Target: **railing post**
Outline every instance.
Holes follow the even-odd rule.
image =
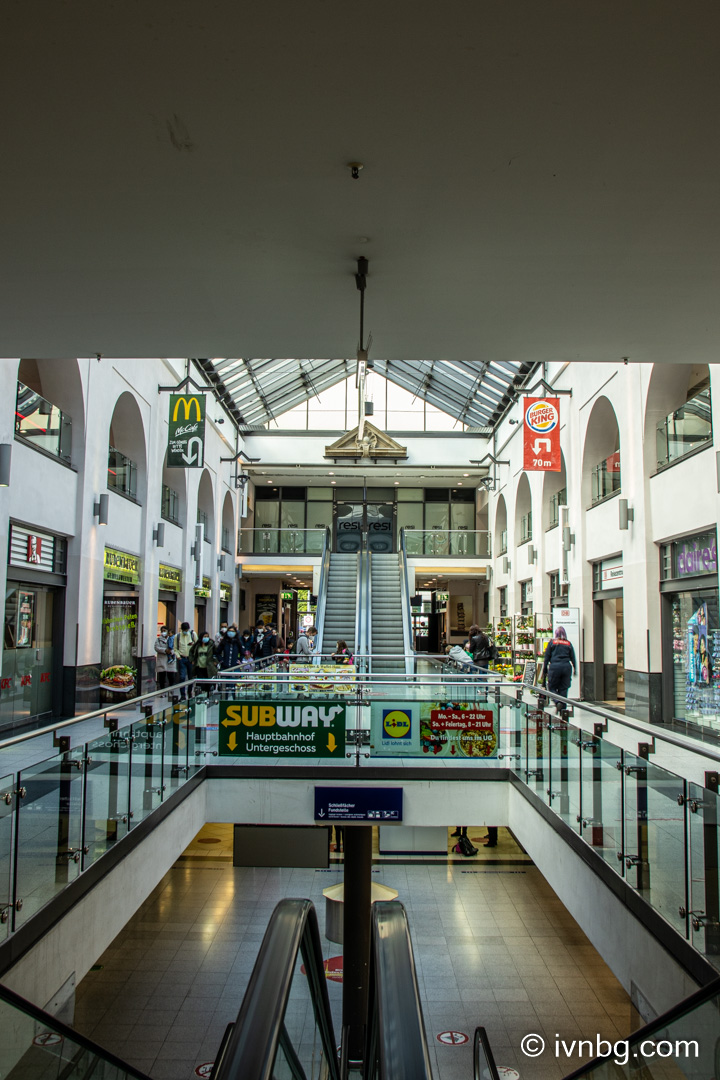
[[[368,1002],[370,947],[372,825],[348,825],[344,835],[343,973],[343,1028],[347,1033],[348,1055],[351,1063],[361,1061],[363,1055]]]

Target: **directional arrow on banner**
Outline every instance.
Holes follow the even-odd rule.
[[[233,752],[237,747],[237,737],[235,732],[232,732],[228,740],[228,748]]]
[[[318,817],[323,818],[326,816],[325,813],[325,811],[321,809],[318,813]]]
[[[332,753],[336,749],[337,745],[335,737],[332,733],[329,733],[327,746],[329,751]]]
[[[221,722],[222,726],[230,727],[231,726],[238,726],[241,722],[240,718],[234,719],[225,718]]]
[[[189,438],[187,445],[187,451],[182,453],[182,458],[189,465],[196,461],[199,465],[202,457],[203,447],[203,441],[197,436]],[[195,450],[192,449],[195,445]]]

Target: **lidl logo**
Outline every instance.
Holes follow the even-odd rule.
[[[383,710],[383,733],[385,737],[396,739],[411,739],[411,713],[397,708],[395,709]]]
[[[534,432],[545,434],[553,430],[557,425],[559,418],[558,411],[552,403],[546,400],[539,400],[530,405],[526,411],[525,418],[527,427]]]

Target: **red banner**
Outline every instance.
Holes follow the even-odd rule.
[[[553,397],[540,398],[526,397],[523,402],[524,448],[524,471],[561,471],[559,398]]]

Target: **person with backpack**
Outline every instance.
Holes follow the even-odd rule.
[[[177,658],[177,670],[178,680],[181,684],[192,678],[193,670],[192,662],[190,658],[190,650],[198,639],[196,634],[190,627],[190,623],[186,621],[181,624],[181,630],[175,637],[174,647]],[[180,686],[180,700],[186,700],[186,686]]]
[[[338,640],[336,646],[336,651],[331,656],[331,660],[336,664],[347,664],[352,663],[352,656],[346,642],[343,640]]]
[[[314,641],[317,631],[315,627],[311,626],[306,630],[302,628],[295,644],[295,654],[294,658],[296,663],[309,663],[314,650]]]

